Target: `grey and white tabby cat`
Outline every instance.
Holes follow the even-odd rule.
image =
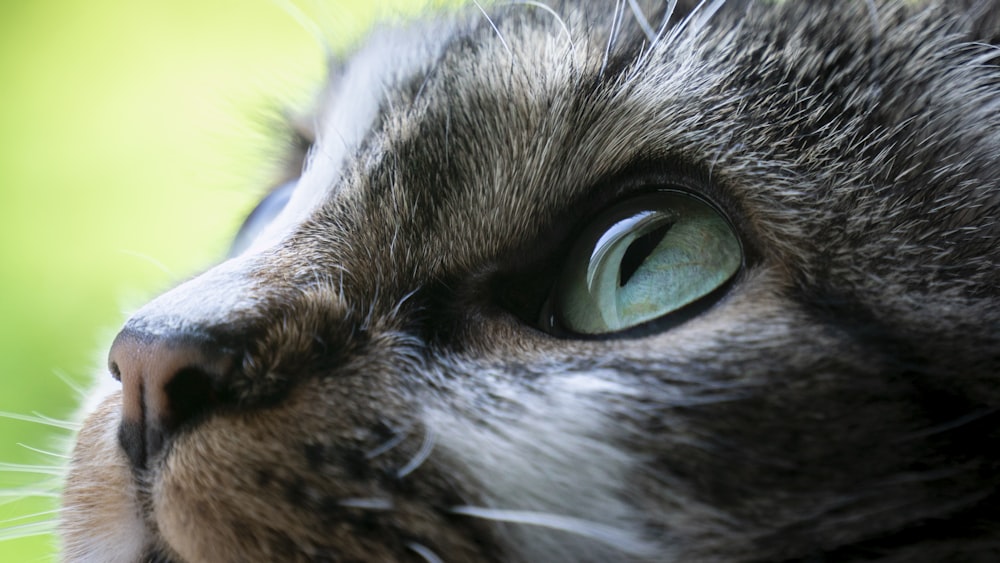
[[[66,561],[113,562],[414,561],[994,561],[1000,558],[1000,60],[1000,2],[768,1],[653,2],[595,1],[498,4],[378,33],[352,57],[334,64],[299,178],[272,192],[242,230],[230,259],[146,305],[128,321],[110,349],[110,391],[98,397],[78,439],[65,492],[62,528]]]

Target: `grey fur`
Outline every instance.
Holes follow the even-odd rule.
[[[256,247],[155,300],[129,320],[120,338],[154,342],[197,341],[232,355],[237,365],[211,382],[220,397],[133,470],[115,437],[122,422],[120,393],[111,393],[84,426],[67,487],[63,528],[67,560],[246,561],[612,561],[993,561],[1000,557],[1000,221],[1000,71],[996,67],[1000,6],[997,2],[740,1],[696,3],[606,2],[495,5],[375,34],[357,57],[336,63],[315,120],[316,135],[293,203]],[[699,315],[671,328],[607,339],[572,339],[541,332],[522,296],[546,293],[567,245],[592,215],[626,195],[676,178],[726,211],[743,240],[747,265],[724,297]]]

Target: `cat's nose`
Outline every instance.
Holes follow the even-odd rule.
[[[187,331],[170,331],[142,329],[129,323],[117,336],[109,352],[109,370],[122,384],[122,419],[118,439],[134,468],[145,468],[147,461],[161,451],[174,433],[186,423],[209,411],[223,401],[226,381],[234,363],[234,355],[227,352],[209,336]]]

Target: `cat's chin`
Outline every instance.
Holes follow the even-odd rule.
[[[147,549],[156,539],[144,523],[137,485],[128,467],[128,461],[118,443],[118,430],[120,415],[120,392],[113,392],[105,397],[87,418],[78,437],[77,445],[73,453],[74,462],[67,478],[63,499],[62,530],[64,560],[70,562],[97,561],[111,563],[133,563],[141,560]]]
[[[121,391],[113,391],[105,396],[86,419],[73,453],[74,462],[66,480],[61,527],[63,558],[67,563],[133,563],[140,562],[171,563],[177,561],[204,561],[197,553],[197,539],[205,534],[191,534],[181,528],[197,528],[201,519],[196,507],[179,507],[164,496],[165,485],[169,488],[169,457],[162,458],[142,471],[134,471],[120,442],[119,431],[121,424]],[[194,554],[190,559],[180,554]]]

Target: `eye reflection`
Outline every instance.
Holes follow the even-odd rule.
[[[739,270],[743,259],[741,245],[727,219],[713,207],[697,198],[673,191],[664,191],[635,197],[614,206],[597,217],[585,230],[571,251],[552,298],[552,312],[561,327],[573,333],[592,335],[615,333],[660,318],[696,302],[724,284]]]

